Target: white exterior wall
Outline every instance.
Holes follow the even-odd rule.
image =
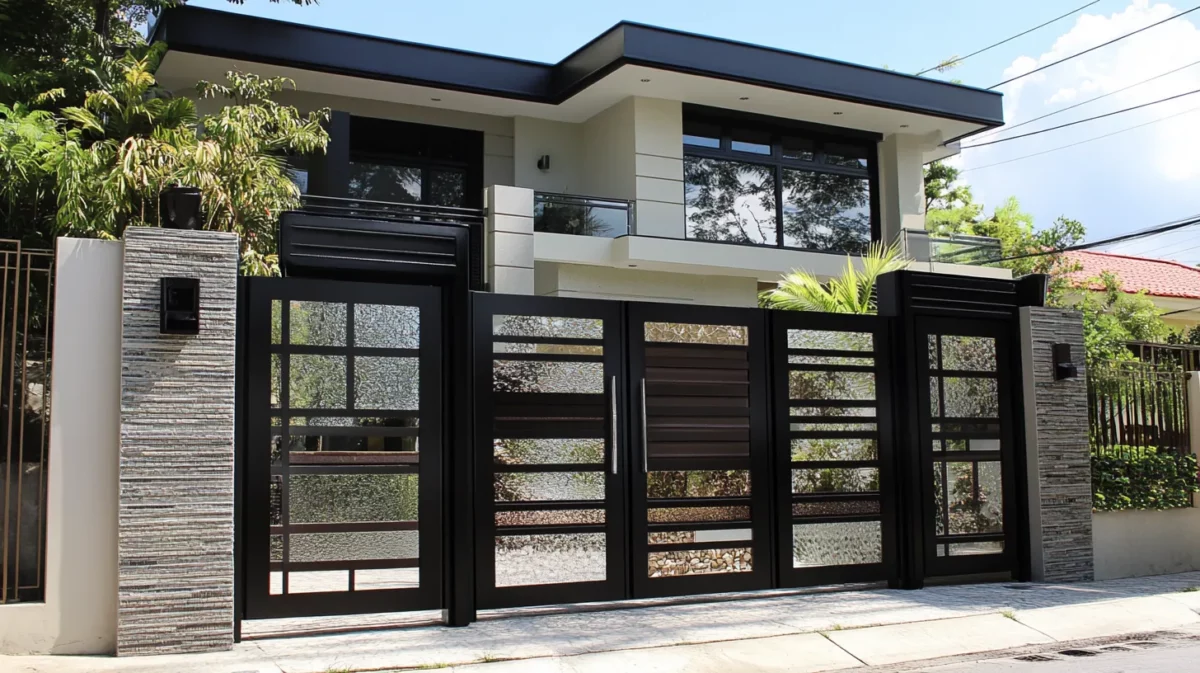
[[[538,263],[535,272],[535,293],[542,296],[553,296],[701,304],[706,305],[756,307],[757,281],[752,278],[725,276],[708,276],[640,270],[636,269],[549,263]]]
[[[921,138],[910,135],[893,134],[886,136],[879,146],[879,194],[881,209],[881,229],[883,241],[894,242],[902,229],[914,229],[923,230],[925,226],[923,165],[924,155]]]
[[[635,130],[634,167],[637,204],[636,209],[637,234],[642,235],[685,239],[682,124],[682,105],[679,101],[645,98],[633,98]]]
[[[590,196],[628,200],[633,200],[636,195],[634,176],[634,105],[631,97],[597,114],[582,124],[582,137],[580,171],[582,194]]]
[[[119,435],[122,247],[121,242],[59,238],[57,244],[50,441],[46,515],[45,603],[0,605],[0,654],[109,654],[115,649],[117,606],[117,566],[118,439]]]
[[[514,141],[514,181],[512,185],[539,191],[594,196],[584,189],[582,165],[587,158],[582,149],[584,127],[580,124],[560,122],[517,116],[513,121]],[[550,169],[543,171],[537,168],[538,158],[544,155],[550,156]]]
[[[1093,514],[1093,533],[1095,576],[1097,580],[1147,576],[1200,570],[1200,510],[1193,507],[1162,511],[1143,511],[1097,512]]]

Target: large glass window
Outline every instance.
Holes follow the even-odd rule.
[[[463,130],[352,116],[350,127],[350,168],[348,197],[383,202],[459,207],[469,206],[467,195],[472,191],[467,181],[473,171],[478,172],[478,162],[482,152],[481,134]]]
[[[847,253],[861,253],[877,235],[872,207],[875,142],[832,137],[817,133],[809,134],[793,128],[776,128],[754,122],[728,121],[685,117],[683,132],[686,224],[687,238],[702,240],[789,247]]]

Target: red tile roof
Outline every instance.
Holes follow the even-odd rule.
[[[1069,276],[1078,287],[1085,285],[1091,289],[1103,289],[1102,285],[1094,280],[1104,271],[1112,272],[1122,281],[1123,289],[1128,292],[1144,291],[1151,296],[1200,299],[1200,269],[1179,262],[1091,251],[1073,251],[1063,255],[1068,259],[1079,264],[1082,268]]]

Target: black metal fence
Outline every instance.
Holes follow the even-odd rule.
[[[1186,372],[1182,367],[1172,362],[1126,361],[1088,367],[1088,389],[1090,432],[1093,451],[1103,455],[1144,453],[1149,447],[1161,452],[1186,453],[1190,451]]]
[[[0,518],[3,534],[0,542],[0,603],[42,600],[44,591],[46,474],[49,438],[49,415],[51,352],[51,321],[53,301],[53,255],[51,251],[24,249],[17,241],[0,241],[0,421],[0,483],[3,489],[3,509]]]
[[[1128,347],[1133,354],[1141,360],[1161,366],[1168,366],[1181,368],[1185,371],[1200,371],[1200,346],[1187,344],[1167,344],[1144,342],[1129,342]]]

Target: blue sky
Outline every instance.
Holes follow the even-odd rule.
[[[913,0],[760,0],[756,3],[662,0],[583,2],[505,1],[413,2],[402,0],[324,0],[321,5],[305,7],[251,0],[240,6],[221,0],[192,0],[194,4],[344,30],[541,61],[556,61],[621,19],[625,19],[909,72],[996,42],[1085,4],[1088,0],[1012,0],[1002,3]],[[1061,214],[1083,221],[1092,240],[1200,213],[1200,109],[1200,95],[1060,131],[963,152],[957,161],[979,199],[990,208],[1012,195],[1044,225]],[[1200,59],[1199,12],[1005,87],[1007,120],[1014,124]],[[1032,67],[1079,51],[1187,8],[1153,0],[1102,0],[1078,14],[974,58],[943,77],[986,88]],[[1026,131],[1127,107],[1200,87],[1200,65],[1020,129]],[[1187,230],[1176,235],[1118,246],[1115,251],[1200,261],[1200,234]],[[1140,125],[1145,126],[1071,148],[1000,165],[994,164]]]

